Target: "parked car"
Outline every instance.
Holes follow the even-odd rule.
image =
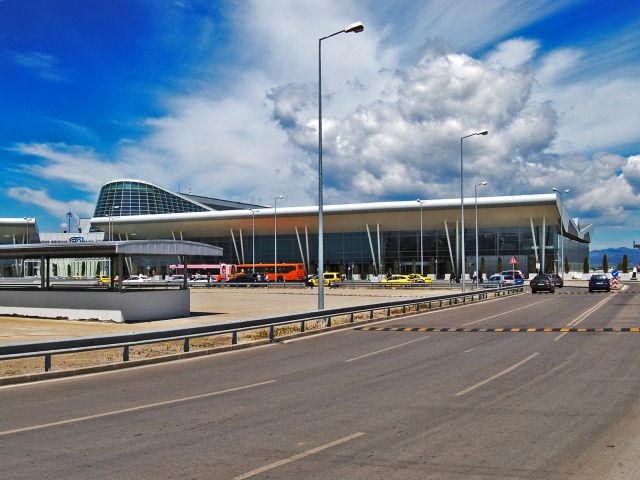
[[[431,277],[415,273],[414,273],[406,275],[415,283],[432,283],[432,281]]]
[[[555,287],[559,288],[563,288],[563,281],[562,277],[558,274],[557,273],[553,273],[549,275],[551,278],[553,282]]]
[[[509,271],[507,272],[502,274],[502,275],[506,281],[506,285],[509,286],[519,286],[524,284],[524,279],[521,275],[516,272],[515,275],[513,272]]]
[[[166,281],[169,283],[184,283],[184,275],[174,274],[175,275],[171,275]]]
[[[595,290],[603,290],[609,292],[611,288],[610,285],[610,281],[606,274],[592,274],[589,280],[589,292],[593,292]]]
[[[555,286],[550,276],[540,274],[535,277],[530,281],[530,285],[532,294],[534,294],[540,291],[546,291],[550,293],[555,293]]]
[[[326,286],[338,286],[339,282],[342,282],[342,274],[338,272],[324,272],[323,276],[324,280],[323,285]],[[318,287],[318,278],[316,274],[308,279],[307,284]]]
[[[520,275],[523,279],[524,281],[525,275],[521,270],[514,269],[516,270],[504,270],[500,272],[497,273],[501,275],[513,274],[516,273],[514,274]]]
[[[403,285],[409,285],[414,283],[409,276],[405,275],[394,274],[380,281],[380,283],[386,286]]]
[[[227,284],[233,284],[237,286],[245,284],[252,287],[259,286],[267,286],[266,282],[262,282],[258,283],[256,275],[248,274],[238,274],[226,281]]]
[[[500,274],[492,275],[482,284],[483,288],[497,288],[504,287],[508,286],[506,278]]]
[[[111,283],[111,279],[109,276],[105,275],[97,275],[95,278],[97,286],[98,285],[108,285]]]
[[[150,281],[149,277],[145,275],[139,274],[141,275],[133,275],[123,281],[124,284],[130,284],[145,283]]]

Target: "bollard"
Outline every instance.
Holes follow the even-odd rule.
[[[123,347],[123,362],[125,362],[129,361],[129,347],[128,345]]]
[[[51,371],[52,361],[51,355],[50,354],[46,354],[45,356],[44,363],[45,372],[47,372]]]
[[[332,323],[331,322],[331,317],[328,317],[326,320],[326,328],[327,328],[331,327]]]
[[[275,337],[275,328],[272,324],[269,328],[269,338],[272,343]]]
[[[349,323],[353,323],[354,321],[354,313],[352,313],[354,312],[350,313]]]
[[[300,323],[300,331],[301,333],[305,332],[305,322],[303,319]]]
[[[232,332],[231,343],[233,345],[237,345],[237,331],[233,331],[235,332]]]
[[[187,338],[184,338],[183,351],[184,352],[189,352],[190,348],[190,340],[187,336]]]

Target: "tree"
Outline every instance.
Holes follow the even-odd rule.
[[[97,276],[101,274],[101,263],[99,260],[96,264],[96,268],[95,275]]]
[[[609,266],[607,254],[605,254],[604,253],[602,262],[603,270],[605,273],[608,272],[609,268]]]
[[[71,277],[71,265],[69,264],[67,264],[67,276],[70,277]]]
[[[498,272],[502,271],[503,269],[503,262],[502,257],[498,257],[497,264],[497,268]]]
[[[568,257],[565,256],[564,259],[564,273],[569,273],[570,269],[569,260],[568,262]]]
[[[590,269],[588,256],[586,256],[584,257],[583,268],[583,273],[589,273]]]
[[[86,276],[86,263],[84,260],[81,264],[81,276],[84,277]]]
[[[56,263],[53,263],[52,265],[52,269],[53,275],[54,277],[58,275],[58,268]]]
[[[622,262],[622,272],[624,273],[628,273],[629,266],[628,255],[626,254],[624,254]]]

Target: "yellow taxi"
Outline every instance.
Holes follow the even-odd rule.
[[[415,283],[432,283],[432,281],[431,277],[415,273],[414,273],[406,275]]]
[[[342,274],[338,272],[324,272],[323,276],[324,278],[323,285],[326,286],[331,286],[331,285],[342,281]],[[317,287],[318,285],[318,279],[317,275],[311,276],[308,281],[308,284]]]
[[[105,275],[97,275],[95,278],[97,284],[100,285],[109,285],[111,282],[111,280],[109,276]]]
[[[408,285],[415,282],[407,275],[403,275],[395,274],[382,280],[381,283],[387,286],[392,286],[396,285],[399,286],[404,285]]]

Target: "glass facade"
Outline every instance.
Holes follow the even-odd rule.
[[[154,214],[197,212],[208,211],[208,209],[148,183],[132,181],[114,181],[106,184],[101,188],[93,217],[124,216]]]
[[[420,230],[380,232],[380,249],[381,265],[378,264],[378,246],[377,235],[374,229],[371,233],[371,246],[367,232],[326,233],[324,249],[325,271],[338,271],[346,274],[405,273],[420,272]],[[509,261],[514,255],[519,260],[516,268],[527,274],[536,271],[536,258],[531,227],[479,228],[478,242],[480,264],[483,273],[489,274],[511,268]],[[444,230],[423,230],[423,243],[424,273],[442,278],[453,270],[460,271],[460,241],[456,239],[455,229],[450,229],[451,254]],[[243,239],[244,258],[237,236],[235,248],[231,236],[226,236],[188,239],[222,247],[224,254],[215,263],[252,263],[252,236],[244,234]],[[545,249],[544,270],[549,273],[561,268],[558,262],[560,256],[558,227],[548,225],[545,230]],[[277,249],[278,263],[303,262],[296,234],[279,234]],[[564,238],[564,253],[572,270],[581,272],[584,258],[589,255],[589,245]],[[274,235],[264,235],[255,237],[255,263],[274,263]],[[465,240],[466,271],[471,274],[475,269],[475,230],[467,230]],[[317,235],[309,235],[310,270],[313,274],[317,268]],[[538,262],[542,263],[541,227],[536,227],[536,243],[538,251]],[[306,257],[306,239],[301,235],[300,241]]]

